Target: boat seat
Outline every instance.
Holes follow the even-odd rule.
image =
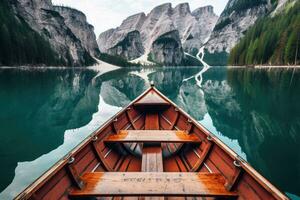
[[[150,146],[148,147],[143,147],[142,162],[142,171],[145,172],[163,172],[163,163],[162,148],[159,146]]]
[[[159,111],[163,110],[167,108],[171,105],[169,101],[168,101],[156,92],[155,91],[151,91],[148,93],[143,97],[134,103],[134,105],[136,108],[141,110],[144,111],[152,112]]]
[[[82,176],[82,180],[86,183],[84,189],[73,189],[70,193],[70,197],[92,197],[115,196],[177,196],[175,197],[184,196],[211,197],[231,197],[236,198],[238,193],[227,191],[224,186],[225,180],[221,174],[211,173],[179,173],[157,172],[129,172],[125,173],[121,172],[95,172],[93,173],[87,173]]]
[[[145,145],[143,145],[142,164],[141,171],[144,172],[163,172],[163,158],[161,145],[152,145],[148,146],[147,144]],[[164,197],[162,196],[156,197],[144,197],[143,200],[164,200]]]
[[[109,143],[134,143],[136,142],[149,143],[199,143],[202,141],[194,134],[187,134],[187,133],[183,131],[173,130],[121,130],[117,133],[119,134],[111,135],[103,141]]]

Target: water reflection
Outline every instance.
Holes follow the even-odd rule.
[[[15,196],[28,185],[42,174],[51,166],[63,157],[77,145],[83,140],[91,133],[95,131],[99,126],[99,124],[103,124],[107,119],[111,117],[121,109],[121,107],[117,107],[106,104],[100,96],[100,100],[97,113],[93,114],[92,119],[88,124],[80,128],[74,129],[66,130],[64,134],[64,142],[59,146],[55,149],[46,154],[43,155],[32,161],[18,162],[15,171],[15,175],[13,180],[8,186],[0,195],[0,199],[10,199]]]
[[[202,88],[198,87],[195,79],[184,80],[198,73],[203,68],[142,68],[121,69],[100,75],[90,70],[75,71],[71,70],[56,70],[23,72],[11,70],[0,70],[0,110],[0,135],[2,143],[0,147],[0,155],[3,165],[1,177],[0,191],[10,185],[5,191],[6,196],[25,186],[32,180],[27,177],[38,176],[67,151],[94,130],[110,116],[126,105],[143,92],[149,86],[149,82],[153,81],[158,89],[195,118],[248,161],[259,171],[284,191],[300,195],[297,187],[300,183],[300,160],[297,148],[300,144],[300,111],[299,107],[300,97],[300,72],[280,69],[270,70],[212,68],[203,74]],[[35,166],[35,173],[30,170]]]
[[[300,70],[275,69],[271,70],[261,69],[230,69],[228,72],[228,82],[230,86],[236,93],[236,99],[240,106],[241,110],[239,114],[236,118],[241,120],[235,122],[241,125],[240,130],[233,138],[237,138],[243,150],[247,155],[248,161],[258,170],[264,174],[267,178],[285,191],[299,195],[300,193],[299,187],[300,183],[300,156],[299,152],[300,140]],[[222,131],[223,134],[229,134],[229,131]]]
[[[88,123],[92,118],[92,114],[97,111],[97,104],[92,103],[95,99],[99,99],[99,92],[95,89],[98,85],[91,85],[91,79],[96,73],[92,71],[75,71],[67,70],[59,71],[55,70],[39,71],[24,71],[8,69],[0,71],[0,130],[1,144],[0,148],[1,166],[0,177],[1,175],[0,191],[4,189],[12,180],[15,175],[14,172],[18,162],[33,160],[54,149],[64,142],[64,130],[76,128]]]

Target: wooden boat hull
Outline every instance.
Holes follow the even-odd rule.
[[[258,199],[289,199],[233,151],[195,120],[153,87],[151,87],[126,107],[109,120],[74,149],[65,157],[59,161],[44,174],[15,198],[18,199],[66,199],[84,197],[95,197],[121,199],[173,199],[200,198],[205,197],[213,199],[217,198]],[[138,183],[141,179],[138,174],[147,178],[147,173],[155,173],[150,176],[158,178],[144,180],[145,187],[138,187]],[[137,190],[132,182],[126,182],[123,176],[129,177],[136,182]],[[115,188],[111,185],[110,177],[119,176],[115,181]],[[200,182],[194,183],[195,177],[199,178]],[[169,188],[162,191],[161,187]],[[182,177],[187,177],[184,182]],[[193,184],[199,184],[198,188]],[[106,192],[102,188],[108,188]],[[139,129],[141,134],[136,133]],[[116,174],[121,172],[125,174]]]

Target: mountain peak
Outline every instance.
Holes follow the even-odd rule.
[[[126,59],[136,59],[128,56],[127,52],[132,51],[139,52],[137,46],[133,41],[138,41],[144,48],[145,55],[158,62],[168,65],[173,62],[174,65],[178,65],[184,56],[183,49],[185,49],[188,53],[194,51],[200,48],[203,44],[206,38],[208,38],[218,18],[213,12],[213,6],[207,6],[196,10],[202,15],[194,16],[191,13],[190,7],[188,3],[182,3],[172,7],[172,3],[165,3],[154,8],[143,19],[139,19],[142,14],[134,15],[129,17],[112,33],[113,37],[113,40],[105,38],[106,35],[99,35],[99,46],[109,47],[105,49],[111,49],[115,43],[114,41],[124,41],[124,36],[132,30],[132,27],[139,27],[135,29],[141,34],[135,38],[131,37],[128,37],[130,44],[127,49],[120,45],[119,51],[113,52],[115,54],[121,56]],[[209,12],[214,14],[202,14]],[[136,26],[136,24],[140,24],[140,26]],[[179,60],[177,60],[176,55]]]
[[[142,13],[138,13],[130,16],[125,19],[122,23],[120,27],[120,29],[133,30],[138,30],[144,21],[146,17],[145,13],[141,12]]]
[[[197,16],[205,14],[215,14],[214,11],[214,10],[213,6],[209,5],[208,6],[200,7],[193,11],[192,14],[192,15]]]
[[[179,14],[181,16],[185,16],[189,13],[191,13],[190,7],[188,3],[180,3],[182,4],[178,4],[174,9],[174,12]]]
[[[153,13],[160,13],[170,10],[168,9],[172,9],[172,4],[170,3],[164,3],[166,4],[162,4],[155,7],[151,10],[150,14]]]

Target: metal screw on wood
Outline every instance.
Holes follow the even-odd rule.
[[[75,158],[73,156],[68,159],[68,164],[72,164],[75,160]]]
[[[98,137],[97,136],[93,136],[92,139],[92,141],[97,141],[98,139]]]
[[[209,135],[208,134],[207,139],[208,141],[212,141],[214,139]]]
[[[239,169],[241,167],[240,162],[239,160],[234,160],[233,162],[234,166],[238,167]]]

